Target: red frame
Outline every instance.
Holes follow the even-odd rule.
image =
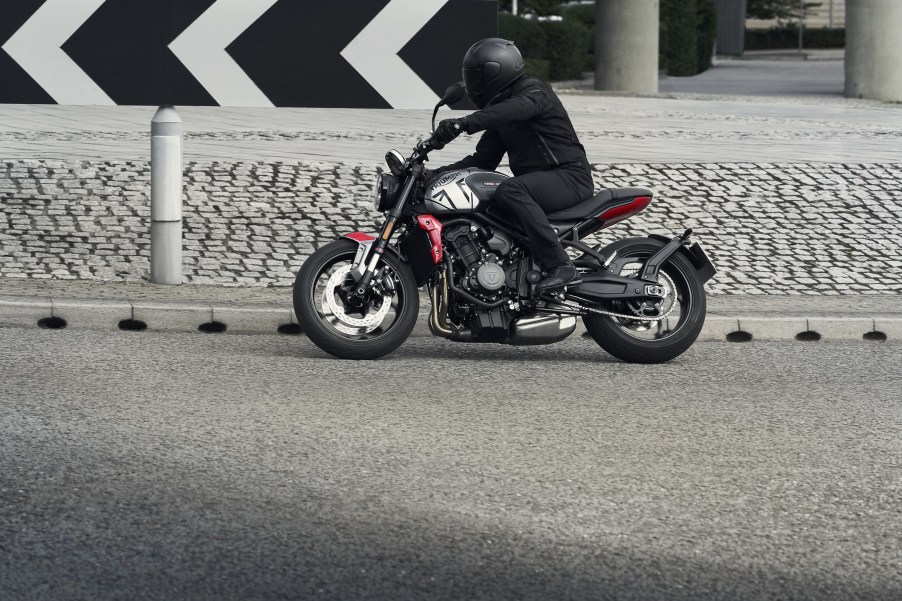
[[[417,222],[420,228],[426,231],[431,245],[431,254],[434,264],[438,264],[443,259],[443,252],[441,239],[443,228],[442,224],[431,214],[417,216]]]

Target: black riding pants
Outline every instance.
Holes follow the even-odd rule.
[[[522,228],[529,240],[533,256],[542,269],[546,271],[570,260],[545,214],[568,208],[592,196],[594,188],[591,176],[587,169],[579,164],[550,170],[530,173],[511,178],[501,183],[494,198],[500,208],[513,217]]]

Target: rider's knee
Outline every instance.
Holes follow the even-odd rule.
[[[495,201],[503,205],[507,201],[512,200],[518,196],[526,193],[526,188],[515,178],[512,178],[505,180],[499,185],[495,195]]]

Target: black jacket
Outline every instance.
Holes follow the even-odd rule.
[[[492,170],[497,168],[506,152],[509,157],[510,167],[515,176],[533,172],[563,167],[590,172],[584,148],[579,141],[568,115],[561,102],[548,83],[538,78],[523,77],[485,108],[467,117],[467,134],[485,131],[477,144],[475,153],[440,170],[474,167]]]

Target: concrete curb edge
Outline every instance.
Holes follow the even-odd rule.
[[[109,331],[135,329],[168,332],[192,332],[203,331],[253,335],[288,333],[301,334],[293,310],[277,305],[182,302],[98,300],[54,300],[48,297],[0,297],[0,327],[37,327],[105,330]],[[880,341],[902,341],[902,317],[762,317],[758,316],[736,317],[709,314],[698,341],[749,340],[781,341],[798,340],[851,341],[873,340]],[[427,313],[421,312],[412,336],[430,336]],[[582,335],[586,331],[580,319],[574,335]]]

